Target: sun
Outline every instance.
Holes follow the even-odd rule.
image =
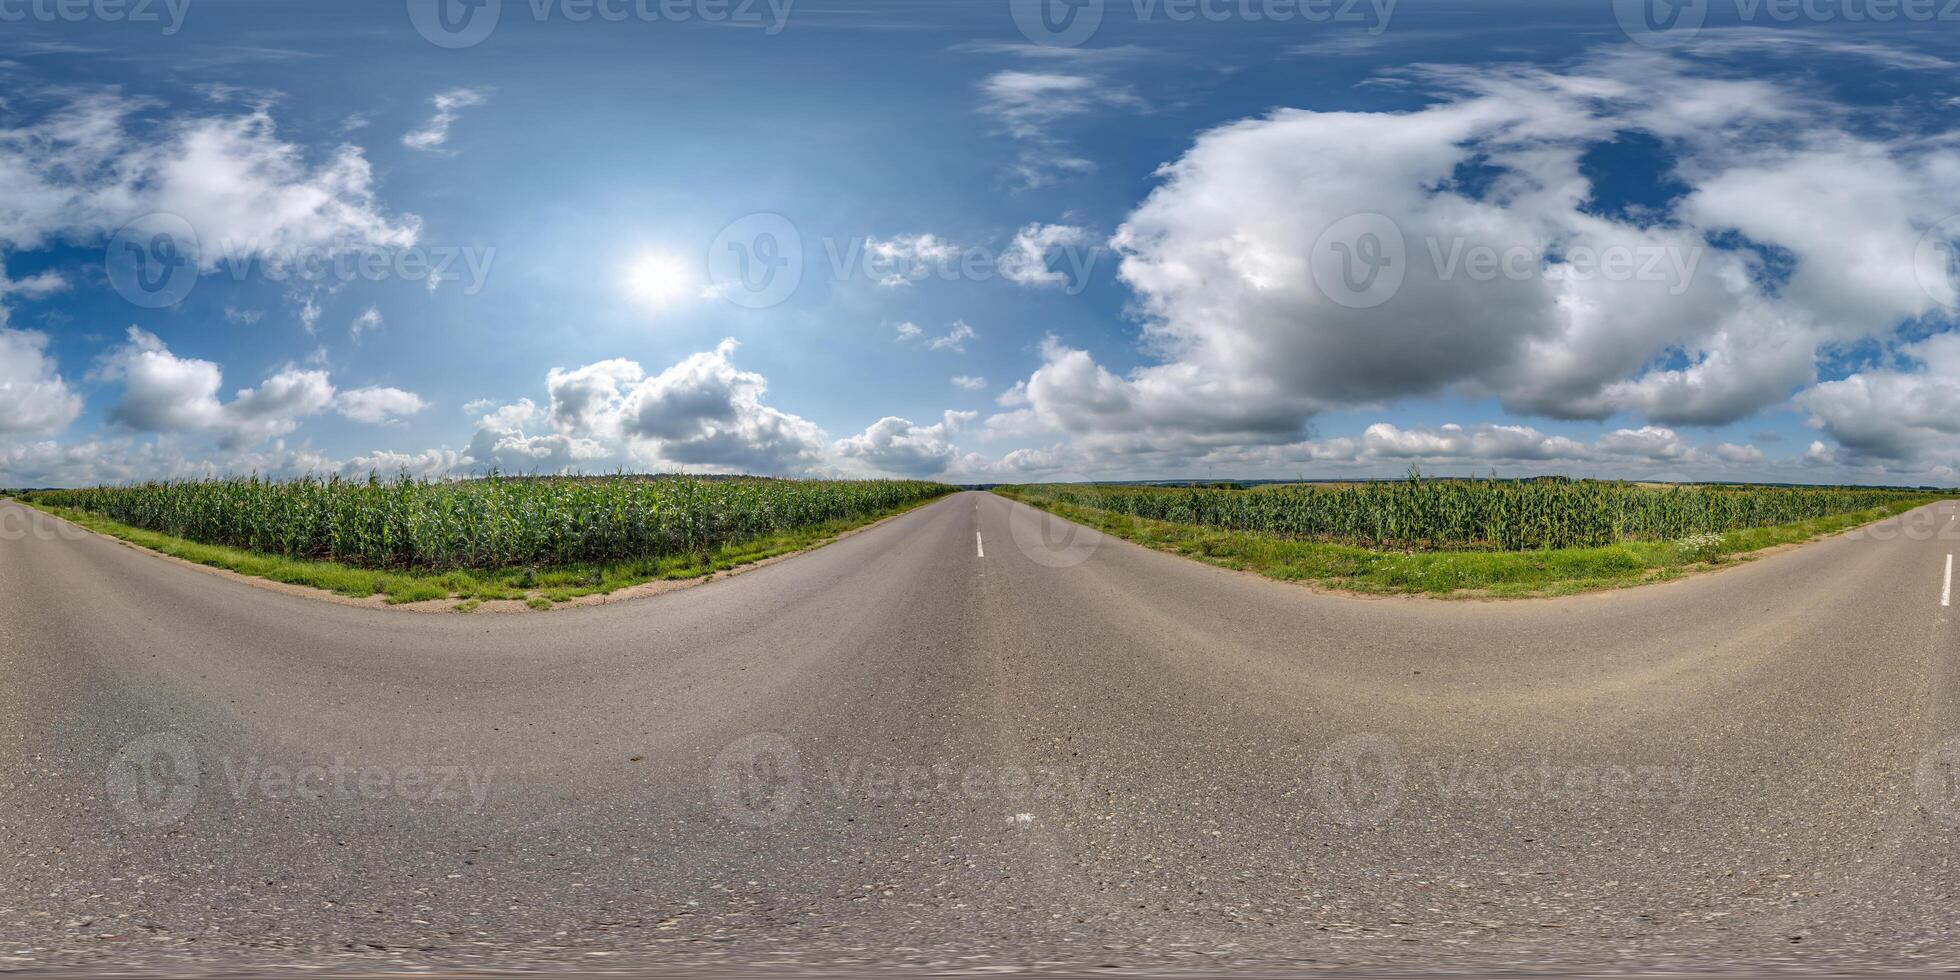
[[[670,255],[659,253],[644,253],[634,259],[625,270],[625,288],[632,297],[650,307],[659,308],[668,306],[689,294],[693,275],[684,263]]]

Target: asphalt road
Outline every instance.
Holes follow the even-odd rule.
[[[1341,599],[1098,538],[987,494],[953,496],[807,555],[690,591],[540,615],[432,615],[346,607],[226,580],[0,505],[0,969],[400,968],[1098,970],[1898,968],[1959,965],[1960,741],[1960,641],[1941,593],[1960,533],[1951,503],[1695,580],[1572,599],[1500,603]]]

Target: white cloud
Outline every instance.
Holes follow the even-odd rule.
[[[11,294],[39,298],[66,288],[66,279],[50,270],[21,280],[10,280],[4,270],[4,253],[0,251],[0,436],[53,433],[65,428],[79,416],[83,406],[81,397],[70,389],[47,350],[49,338],[42,332],[10,328],[10,308],[6,300]]]
[[[460,464],[478,472],[494,468],[505,472],[553,474],[570,470],[603,468],[599,464],[613,454],[611,449],[595,440],[547,431],[546,412],[526,397],[516,402],[489,408],[478,421],[475,433],[460,459]]]
[[[1564,437],[1548,436],[1527,426],[1482,424],[1467,428],[1453,424],[1434,429],[1403,429],[1387,423],[1378,423],[1368,427],[1354,448],[1355,454],[1394,459],[1441,459],[1533,461],[1583,457],[1587,451],[1582,444]]]
[[[768,382],[759,374],[739,370],[732,361],[738,343],[730,339],[650,376],[637,362],[617,358],[568,369],[552,369],[545,378],[550,404],[542,410],[527,399],[489,412],[482,419],[465,457],[471,464],[547,472],[617,465],[639,470],[741,472],[762,475],[803,475],[823,470],[826,436],[814,423],[763,404]]]
[[[227,322],[245,325],[255,325],[263,316],[263,311],[258,309],[243,309],[226,305],[224,315]]]
[[[12,329],[6,326],[5,308],[0,308],[0,435],[53,433],[65,428],[79,416],[83,406],[81,397],[71,390],[58,372],[54,359],[47,354],[48,337],[41,332]]]
[[[946,334],[931,339],[926,346],[933,350],[949,350],[960,353],[966,352],[965,343],[978,335],[972,326],[962,320],[953,323]]]
[[[403,145],[411,149],[426,152],[437,152],[442,150],[447,141],[450,128],[460,116],[461,110],[482,105],[487,99],[487,89],[456,88],[435,95],[431,100],[435,110],[431,118],[420,127],[405,134],[402,138]]]
[[[1009,70],[996,73],[981,81],[981,111],[994,118],[1021,145],[1014,172],[1021,186],[1034,188],[1095,170],[1094,163],[1076,154],[1055,132],[1063,121],[1102,110],[1140,111],[1149,106],[1127,88],[1094,76],[1077,73]]]
[[[318,414],[334,404],[335,391],[326,372],[288,367],[273,374],[256,387],[237,390],[231,402],[220,401],[221,367],[212,361],[176,356],[154,335],[133,326],[128,329],[127,342],[103,355],[92,379],[122,383],[123,394],[109,414],[109,420],[131,431],[162,434],[201,433],[213,435],[226,449],[247,447],[295,430],[303,418]]]
[[[1683,458],[1691,452],[1690,447],[1673,430],[1655,426],[1644,426],[1638,429],[1621,429],[1602,437],[1598,442],[1599,448],[1606,454],[1639,458],[1663,460]]]
[[[1828,32],[1759,27],[1732,27],[1728,28],[1706,28],[1699,33],[1691,44],[1695,54],[1717,55],[1731,53],[1764,52],[1808,59],[1820,54],[1856,57],[1873,61],[1896,69],[1939,71],[1951,70],[1960,66],[1941,57],[1881,42],[1863,41],[1834,36]]]
[[[620,418],[624,401],[631,389],[645,378],[645,372],[637,362],[625,359],[610,359],[572,369],[551,369],[547,376],[547,388],[550,398],[549,421],[561,431],[601,435],[615,439],[621,434]]]
[[[1951,463],[1960,459],[1960,334],[1946,333],[1904,346],[1900,352],[1911,364],[1910,369],[1875,369],[1860,371],[1840,380],[1821,383],[1800,394],[1795,402],[1810,413],[1810,422],[1854,455],[1901,461],[1936,455]]]
[[[92,379],[123,382],[123,394],[110,413],[109,420],[140,432],[200,431],[215,428],[221,424],[222,408],[218,398],[223,376],[218,363],[176,356],[154,335],[131,325],[126,344],[106,354]]]
[[[768,385],[761,375],[736,369],[731,359],[737,343],[729,338],[710,351],[696,354],[639,384],[624,401],[625,431],[630,440],[645,441],[655,458],[681,464],[761,474],[798,474],[819,467],[825,436],[817,426],[801,418],[761,404]]]
[[[1024,286],[1064,286],[1069,284],[1068,273],[1049,268],[1048,254],[1055,249],[1073,249],[1093,244],[1093,237],[1086,229],[1072,225],[1031,223],[1018,230],[1008,251],[1003,254],[998,265],[999,271],[1008,280]]]
[[[1493,398],[1517,414],[1595,421],[1630,413],[1645,441],[1672,426],[1726,424],[1780,404],[1814,379],[1820,348],[1890,333],[1901,321],[1940,315],[1934,296],[1914,276],[1913,249],[1928,226],[1960,208],[1960,150],[1950,141],[1851,133],[1844,109],[1769,83],[1698,73],[1685,58],[1620,50],[1561,73],[1529,68],[1430,68],[1409,76],[1435,86],[1438,100],[1409,112],[1325,112],[1285,109],[1202,133],[1113,236],[1122,279],[1135,292],[1150,363],[1120,376],[1058,340],[1043,345],[1042,363],[987,425],[998,438],[1061,433],[1094,459],[1120,452],[1171,464],[1226,447],[1295,445],[1315,415],[1445,394]],[[1589,150],[1632,131],[1660,141],[1675,160],[1669,178],[1689,188],[1666,214],[1602,210],[1580,164]],[[1321,284],[1358,230],[1400,234],[1405,243],[1399,291],[1373,307]],[[1048,117],[1033,96],[1072,97],[1082,86],[1021,84],[1004,115],[1029,128]],[[1513,261],[1514,274],[1475,275],[1462,256],[1479,245]],[[1612,275],[1586,258],[1618,254],[1634,263]],[[1780,271],[1761,249],[1792,258]]]
[[[19,295],[34,299],[43,298],[66,289],[70,286],[66,277],[56,270],[44,270],[20,280],[9,279],[0,267],[0,297],[11,295]]]
[[[1276,459],[1290,456],[1304,460],[1349,463],[1418,461],[1423,462],[1473,464],[1509,463],[1552,470],[1584,463],[1707,463],[1712,457],[1693,448],[1674,431],[1660,427],[1624,428],[1605,433],[1589,443],[1564,436],[1550,435],[1530,426],[1481,423],[1468,426],[1448,424],[1437,427],[1401,427],[1387,422],[1369,425],[1360,437],[1307,441],[1277,448]],[[1738,462],[1747,462],[1754,447],[1725,446]]]
[[[958,456],[958,448],[951,440],[956,430],[977,418],[977,413],[946,411],[939,423],[923,427],[900,417],[884,417],[857,435],[839,440],[831,447],[837,455],[860,464],[878,474],[918,477],[930,476],[948,468]]]
[[[336,461],[305,446],[289,447],[283,439],[306,419],[330,411],[354,422],[386,426],[428,409],[426,400],[405,390],[380,385],[337,391],[326,372],[289,366],[224,400],[222,368],[214,362],[175,354],[155,335],[131,326],[125,342],[102,355],[89,379],[122,386],[108,419],[125,434],[79,443],[0,441],[0,485],[71,485],[159,478],[192,478],[253,472],[276,477],[332,473],[437,478],[497,468],[506,472],[701,471],[816,476],[834,472],[828,437],[814,423],[766,404],[767,380],[734,366],[735,342],[731,339],[649,376],[637,363],[619,358],[546,373],[547,405],[524,399],[505,404],[478,399],[465,407],[477,417],[474,436],[461,452],[440,446],[419,452],[380,450]],[[67,419],[5,415],[15,406],[4,396],[19,389],[12,368],[34,383],[60,385],[50,363],[36,361],[45,338],[0,328],[0,424],[13,423],[0,436],[56,428]],[[60,399],[35,396],[22,404],[42,412]],[[948,414],[945,427],[976,417],[971,412]],[[61,415],[71,417],[80,400],[67,395]]]
[[[881,286],[889,288],[907,285],[927,278],[937,273],[944,277],[954,270],[963,252],[962,247],[929,233],[898,235],[888,239],[868,238],[863,245],[863,259],[866,272]]]
[[[342,474],[352,479],[372,474],[387,480],[403,474],[415,479],[432,480],[447,479],[464,471],[462,455],[456,451],[444,449],[432,449],[417,453],[404,453],[392,451],[382,451],[354,456],[335,468]]]
[[[986,378],[977,376],[956,376],[951,379],[954,386],[970,391],[977,391],[984,390],[987,386]]]
[[[0,447],[0,484],[11,486],[80,486],[162,479],[197,479],[255,474],[272,478],[290,478],[308,474],[321,475],[335,472],[338,467],[324,456],[305,447],[290,448],[278,440],[262,451],[244,450],[228,452],[217,458],[195,458],[195,448],[163,436],[143,442],[124,437],[91,439],[80,443],[61,443],[50,440]]]
[[[350,337],[354,342],[358,343],[364,335],[379,329],[383,324],[383,317],[377,307],[371,306],[351,321],[349,332]]]
[[[356,422],[379,425],[398,421],[404,417],[422,412],[429,406],[419,395],[396,388],[371,386],[341,392],[334,402],[334,410],[344,417]]]
[[[1713,448],[1712,452],[1715,457],[1726,463],[1747,465],[1762,463],[1766,454],[1752,445],[1743,445],[1731,443],[1722,443]]]
[[[1011,135],[1024,139],[1046,138],[1050,126],[1063,119],[1110,107],[1143,108],[1145,104],[1125,87],[1110,84],[1094,76],[1057,72],[1009,70],[995,73],[982,81],[983,111],[999,120]]]
[[[310,336],[315,334],[318,321],[322,312],[315,295],[310,293],[297,298],[298,305],[296,311],[296,316],[305,332]]]
[[[964,320],[955,320],[944,334],[928,336],[924,330],[914,323],[907,322],[897,325],[895,339],[902,344],[923,339],[928,350],[945,350],[960,353],[966,353],[966,343],[978,336],[977,331]]]
[[[1163,478],[1176,476],[1289,477],[1305,476],[1396,477],[1411,465],[1469,476],[1499,469],[1510,475],[1558,474],[1641,479],[1802,479],[1800,460],[1770,460],[1754,446],[1729,443],[1697,448],[1671,429],[1651,426],[1605,431],[1589,441],[1517,424],[1406,426],[1379,421],[1356,435],[1257,445],[1226,440],[1204,447],[1184,446],[1170,452],[1147,439],[1112,437],[1077,439],[1040,448],[1011,451],[996,460],[977,453],[962,454],[946,471],[950,477],[968,481],[1133,478]],[[1901,472],[1869,468],[1854,475],[1870,482],[1898,482],[1909,479]],[[1922,482],[1925,475],[1914,473],[1909,482]]]
[[[1152,53],[1149,49],[1132,45],[1119,45],[1104,47],[1068,47],[1027,43],[976,42],[956,44],[951,50],[969,53],[1011,55],[1031,60],[1046,61],[1102,62],[1135,59],[1148,56]]]
[[[37,123],[0,131],[0,212],[0,239],[19,249],[35,249],[57,239],[80,243],[101,239],[138,218],[158,214],[181,216],[197,235],[195,252],[200,270],[210,272],[225,258],[280,263],[306,248],[332,255],[354,249],[405,247],[414,243],[421,223],[412,215],[390,217],[376,204],[371,168],[357,147],[342,145],[313,165],[301,147],[281,140],[269,112],[262,107],[237,115],[152,117],[155,103],[102,92],[79,94],[56,92],[62,106]]]

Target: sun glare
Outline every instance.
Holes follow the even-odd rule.
[[[635,258],[627,268],[625,282],[627,290],[634,298],[651,307],[665,307],[686,296],[693,277],[685,264],[672,256],[658,253],[648,253]]]

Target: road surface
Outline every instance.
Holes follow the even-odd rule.
[[[0,505],[0,969],[448,968],[1078,970],[1910,967],[1960,964],[1960,801],[1949,762],[1959,759],[1960,640],[1951,621],[1949,556],[1960,542],[1952,503],[1695,580],[1570,599],[1498,603],[1347,599],[1210,567],[1059,525],[996,496],[965,492],[784,563],[667,596],[540,615],[431,615],[347,607],[234,582]]]

